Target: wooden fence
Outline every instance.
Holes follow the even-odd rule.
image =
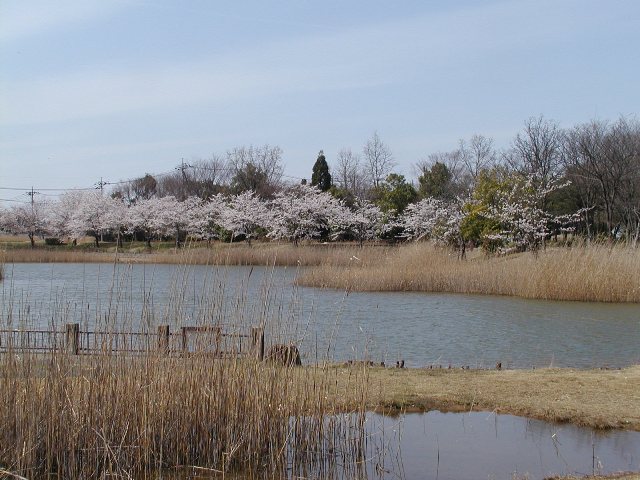
[[[220,326],[185,326],[172,333],[168,325],[158,326],[155,332],[106,331],[81,331],[79,323],[65,324],[65,330],[0,330],[0,353],[13,352],[26,352],[43,353],[62,352],[72,355],[101,354],[120,354],[137,355],[154,354],[180,356],[196,354],[207,354],[217,358],[245,356],[263,360],[265,344],[263,328],[251,327],[250,332],[226,331]]]

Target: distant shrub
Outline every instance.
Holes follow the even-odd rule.
[[[65,244],[58,238],[56,237],[47,237],[49,238],[45,238],[45,245],[50,246],[57,246]]]

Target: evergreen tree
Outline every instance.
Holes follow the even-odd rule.
[[[421,194],[424,198],[429,197],[440,199],[447,199],[453,197],[451,181],[452,179],[452,174],[444,163],[437,162],[430,168],[432,169],[426,171],[419,177],[420,191]]]
[[[312,173],[311,184],[313,186],[317,186],[322,192],[328,191],[331,187],[331,176],[329,171],[329,167],[326,161],[323,151],[321,150],[318,155],[318,157],[313,167]]]

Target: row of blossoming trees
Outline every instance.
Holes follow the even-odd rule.
[[[472,239],[491,249],[508,248],[536,250],[550,235],[571,231],[580,218],[580,211],[573,215],[555,216],[542,209],[545,197],[565,185],[557,183],[541,183],[535,175],[517,176],[493,192],[491,201],[472,197],[445,200],[428,197],[409,205],[402,213],[384,212],[373,203],[358,199],[350,207],[330,194],[308,185],[296,185],[277,193],[270,199],[263,199],[251,191],[235,195],[216,195],[204,200],[192,196],[180,202],[174,196],[143,198],[129,205],[120,199],[93,191],[71,191],[60,196],[58,200],[48,203],[35,202],[0,211],[0,225],[3,230],[28,235],[33,245],[36,236],[47,236],[74,241],[85,236],[93,236],[97,247],[104,234],[120,240],[127,237],[143,238],[150,247],[152,239],[174,238],[177,245],[186,238],[204,240],[223,239],[234,241],[262,238],[297,243],[301,240],[350,240],[360,242],[384,238],[423,240],[427,239],[456,248],[464,255],[465,245]]]

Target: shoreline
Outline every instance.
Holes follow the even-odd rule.
[[[640,364],[618,370],[581,370],[565,368],[556,368],[529,370],[471,370],[385,369],[377,367],[337,367],[336,374],[339,386],[345,386],[350,369],[366,368],[370,387],[369,396],[365,402],[368,409],[382,413],[421,412],[435,409],[444,412],[486,411],[519,416],[557,423],[567,423],[599,430],[616,429],[640,431]]]
[[[101,263],[245,266],[274,266],[309,267],[295,280],[299,286],[353,291],[447,293],[508,296],[529,299],[630,304],[640,303],[640,249],[600,244],[574,246],[551,246],[536,255],[529,253],[517,253],[506,256],[488,256],[477,249],[461,261],[449,251],[424,243],[395,245],[383,244],[369,244],[362,247],[349,243],[312,243],[295,246],[288,243],[255,242],[251,245],[221,243],[188,245],[178,250],[166,244],[155,245],[151,251],[139,245],[130,245],[121,250],[106,245],[97,251],[87,244],[76,247],[38,247],[34,249],[13,246],[0,251],[0,262],[6,265],[22,263]]]

